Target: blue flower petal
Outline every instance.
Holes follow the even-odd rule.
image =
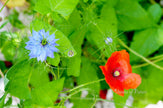
[[[50,43],[50,46],[60,46],[56,43]]]
[[[30,58],[37,58],[38,61],[42,60],[41,61],[41,62],[45,61],[47,57],[48,56],[52,58],[54,58],[54,52],[58,52],[58,49],[54,46],[58,46],[58,44],[56,44],[56,41],[59,39],[55,39],[55,35],[54,34],[50,35],[49,36],[49,32],[45,32],[45,30],[44,29],[40,30],[39,32],[37,32],[33,30],[32,35],[33,36],[29,37],[29,41],[27,42],[26,43],[25,49],[26,48],[28,50],[30,50],[30,55],[29,53]],[[46,45],[42,45],[42,40],[45,39],[47,40],[47,44]]]
[[[45,32],[44,36],[45,34],[45,38],[48,38],[49,36],[49,31],[48,31],[46,32]]]
[[[41,62],[45,61],[47,57],[46,52],[46,50],[44,49],[42,49],[41,54],[36,58],[39,60],[41,60]]]
[[[43,29],[38,32],[40,36],[43,36],[41,37],[46,38],[47,37],[44,29]]]
[[[32,31],[32,38],[29,39],[34,40],[41,42],[41,40],[44,38],[42,37],[43,36],[38,33],[38,32],[35,31],[34,30]],[[32,38],[34,38],[32,39]]]
[[[30,54],[29,54],[31,58],[33,58],[37,57],[38,52],[37,47],[34,46],[31,50]]]
[[[46,52],[47,56],[52,57],[50,58],[54,58],[54,52],[48,47],[50,46],[46,46],[45,50],[46,48]]]
[[[49,49],[53,51],[54,52],[58,52],[58,49],[57,48],[53,46],[49,46]]]
[[[55,35],[53,34],[47,37],[47,41],[51,42],[52,41],[55,39]]]

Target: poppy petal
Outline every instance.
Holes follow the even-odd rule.
[[[135,73],[129,73],[131,74],[124,75],[124,80],[122,82],[123,88],[128,90],[129,89],[133,89],[137,88],[140,84],[141,83],[141,79],[140,75],[139,75]]]
[[[128,63],[129,61],[129,56],[128,52],[125,51],[127,50],[124,50],[120,51],[116,51],[113,53],[112,54],[110,58],[109,57],[108,62],[110,60],[112,62],[116,62],[123,59],[127,61]]]
[[[105,79],[107,83],[110,87],[116,93],[119,94],[120,96],[124,96],[124,89],[123,89],[123,86],[121,85],[121,82],[118,80],[114,78],[112,78],[112,76],[110,76],[110,74],[108,74],[108,72],[106,71],[105,66],[99,66],[101,69],[105,77]],[[110,76],[110,77],[109,76]]]
[[[108,74],[107,73],[106,68],[105,70],[105,66],[99,66],[101,69],[104,75]]]
[[[131,66],[129,60],[129,56],[128,52],[125,51],[127,50],[124,50],[120,51],[116,51],[113,53],[112,53],[111,57],[109,57],[107,62],[105,66],[107,71],[109,71],[109,72],[114,70],[115,69],[120,68],[121,71],[122,69],[123,73],[123,74],[127,74],[132,72]]]
[[[114,92],[121,96],[124,96],[124,90],[123,86],[122,86],[120,81],[118,80],[112,80],[112,82],[110,77],[110,79],[106,78],[106,81],[107,83]]]

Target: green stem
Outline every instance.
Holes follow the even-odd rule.
[[[53,71],[51,67],[49,67],[50,71],[50,73],[54,76],[54,80],[58,79],[57,78],[56,75]]]
[[[97,101],[97,96],[95,94],[94,100],[93,98],[94,102],[91,107],[91,108],[95,108],[94,107]]]
[[[84,90],[86,89],[81,89],[76,91],[75,91],[72,93],[67,97],[66,98],[68,99],[72,97],[74,95],[78,93],[83,91]]]
[[[52,67],[45,61],[46,66],[50,67],[49,68],[50,73],[54,76],[54,80],[58,79],[57,78],[56,74],[54,73]]]
[[[59,65],[58,68],[58,80],[60,78],[59,71]]]
[[[0,13],[6,5],[9,1],[10,0],[7,0],[3,6],[0,10]]]
[[[54,80],[58,79],[56,78],[56,74],[52,71],[50,71],[53,76],[54,76]]]
[[[76,87],[67,91],[63,92],[64,93],[72,92],[73,91],[84,86],[88,85],[99,82],[105,80],[105,78],[104,78],[102,79],[101,79],[94,81],[83,84]]]
[[[151,65],[161,70],[163,70],[163,67],[161,67],[158,65],[157,65],[154,63],[150,61],[146,58],[141,55],[127,46],[122,40],[118,39],[119,43],[124,47],[134,54],[142,59]]]
[[[149,63],[145,63],[143,64],[132,66],[132,68],[138,68],[143,67],[149,65]],[[159,61],[163,60],[163,57],[159,59],[153,61],[153,63],[159,62]]]
[[[60,97],[61,100],[62,98],[61,102],[57,105],[60,106],[64,105],[64,102],[68,99],[69,99],[74,95],[86,89],[81,89],[76,91],[75,91],[68,96],[64,97]]]
[[[149,60],[154,60],[159,58],[163,58],[163,54],[153,57],[149,58]]]

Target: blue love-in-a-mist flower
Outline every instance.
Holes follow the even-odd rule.
[[[33,30],[32,32],[32,36],[29,37],[29,41],[25,43],[27,44],[25,48],[29,50],[30,50],[30,55],[29,53],[30,58],[37,58],[38,61],[42,60],[41,61],[41,62],[45,61],[48,56],[52,58],[54,58],[54,52],[56,52],[59,50],[55,47],[59,45],[55,43],[57,42],[56,41],[59,39],[55,39],[55,34],[49,35],[49,32],[45,32],[45,30],[43,29],[37,32]]]

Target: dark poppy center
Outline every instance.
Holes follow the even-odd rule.
[[[47,40],[45,39],[43,39],[41,43],[44,47],[47,43]]]
[[[119,71],[115,71],[113,74],[114,77],[116,77],[120,76],[120,72]]]

